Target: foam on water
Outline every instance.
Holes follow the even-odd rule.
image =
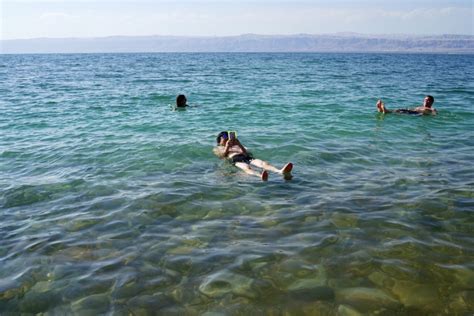
[[[207,312],[230,314],[321,314],[329,315],[386,314],[464,314],[474,311],[473,269],[474,149],[474,100],[473,55],[329,54],[92,54],[88,55],[3,55],[0,71],[0,266],[0,313],[124,313],[201,314]],[[293,180],[287,181],[272,173],[267,183],[245,175],[212,154],[217,132],[236,129],[242,142],[258,157],[280,166],[291,160],[295,165]],[[423,117],[376,114],[375,101],[382,97],[389,109],[420,104],[425,94],[435,95],[438,117]],[[186,94],[191,107],[184,111],[172,111],[169,105],[180,92]]]

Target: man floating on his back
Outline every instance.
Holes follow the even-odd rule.
[[[376,104],[376,105],[378,112],[384,113],[396,113],[405,114],[428,115],[436,115],[438,111],[434,108],[432,106],[434,102],[434,97],[430,95],[427,95],[424,99],[423,105],[412,109],[402,109],[390,110],[386,108],[383,102],[379,99]]]

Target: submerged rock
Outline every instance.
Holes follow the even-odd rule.
[[[196,291],[194,286],[180,284],[174,287],[171,291],[167,291],[171,297],[177,302],[181,304],[186,305],[198,306],[202,305],[207,298],[206,298],[201,295]],[[183,283],[187,283],[183,279]]]
[[[175,301],[169,297],[160,293],[152,295],[143,295],[137,296],[131,299],[127,303],[127,308],[132,315],[156,315],[158,311],[159,311],[166,307],[175,305]]]
[[[312,289],[321,287],[326,285],[326,279],[324,278],[313,278],[309,279],[301,279],[296,281],[291,284],[288,288],[289,291],[295,291]]]
[[[261,225],[266,228],[270,228],[278,225],[279,223],[278,221],[272,218],[268,218],[270,219],[265,219],[265,220],[261,222]]]
[[[21,206],[25,206],[40,202],[46,201],[51,199],[53,194],[47,187],[43,185],[34,186],[28,185],[23,185],[23,186],[16,188],[11,189],[6,191],[4,195],[4,200],[3,207],[7,208]]]
[[[24,290],[25,290],[17,281],[11,280],[5,281],[7,280],[0,280],[0,300],[8,300],[18,295],[22,295]]]
[[[67,226],[67,230],[71,232],[75,232],[89,228],[101,222],[101,219],[97,218],[86,218],[82,219],[75,219],[72,221],[65,223]]]
[[[363,315],[353,308],[346,305],[339,305],[338,309],[337,310],[337,315],[340,316],[361,316]]]
[[[393,287],[394,283],[393,279],[387,275],[381,272],[377,271],[372,273],[371,273],[368,277],[370,281],[371,281],[376,285],[381,288],[389,288]]]
[[[202,316],[226,316],[226,314],[222,312],[214,312],[210,311],[212,312],[206,312],[201,315]]]
[[[345,228],[356,227],[358,222],[358,217],[356,214],[340,213],[334,213],[331,217],[331,221],[336,227],[341,228]]]
[[[413,308],[417,308],[434,311],[439,310],[440,306],[440,299],[437,288],[434,284],[420,284],[408,281],[395,281],[395,285],[393,286],[392,291],[400,300],[402,304],[406,307]]]
[[[307,261],[293,258],[289,258],[281,263],[270,275],[271,278],[277,286],[284,290],[293,291],[315,288],[327,285],[327,275],[323,266],[309,263]]]
[[[47,311],[53,306],[58,299],[56,293],[50,291],[46,291],[43,287],[43,289],[38,288],[38,291],[34,290],[28,291],[25,295],[20,301],[20,310],[24,313],[32,313],[34,314]],[[41,283],[46,283],[45,281]]]
[[[459,266],[459,267],[455,270],[454,275],[457,281],[460,285],[466,289],[472,289],[474,282],[474,270]]]
[[[221,209],[213,209],[215,210],[210,210],[203,219],[207,220],[218,219],[222,217],[223,217],[223,210]]]
[[[372,288],[359,287],[357,288],[350,288],[341,290],[336,293],[336,298],[338,302],[342,303],[346,303],[364,311],[367,310],[372,310],[376,308],[383,307],[390,309],[396,308],[400,306],[399,302],[384,292],[378,289]]]
[[[324,300],[332,300],[335,298],[335,294],[333,290],[329,287],[325,286],[316,286],[314,287],[306,287],[299,289],[292,289],[289,293],[291,298],[296,300],[309,301],[309,302],[313,301]]]
[[[450,295],[449,300],[449,307],[453,314],[460,315],[468,314],[468,312],[470,312],[474,311],[474,290],[470,290],[472,291],[465,291],[457,293]]]
[[[167,253],[167,254],[174,255],[188,255],[192,253],[196,248],[191,246],[183,245],[168,250]]]
[[[219,272],[208,277],[204,281],[199,287],[199,291],[205,295],[213,298],[220,297],[226,294],[231,293],[240,296],[251,298],[255,298],[257,295],[252,289],[253,279],[249,278],[245,276],[226,271],[224,272]]]
[[[110,303],[110,299],[108,295],[104,294],[94,294],[96,295],[91,295],[83,298],[72,303],[72,309],[75,313],[80,314],[89,314],[93,313],[98,314],[107,312],[109,308]]]
[[[267,310],[261,314],[270,315],[292,315],[329,316],[336,316],[333,304],[325,301],[315,301],[309,302],[296,300],[292,300],[285,303],[277,308],[275,308],[272,312],[268,313]]]

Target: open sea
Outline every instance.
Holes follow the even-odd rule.
[[[8,315],[236,315],[472,315],[474,311],[474,55],[408,54],[322,54],[233,53],[171,54],[90,54],[0,55],[0,315]],[[290,160],[294,165],[292,180],[271,173],[267,183],[246,174],[212,154],[216,135],[222,130],[236,130],[242,143],[256,156],[280,167]],[[379,114],[374,106],[380,97],[390,109],[420,105],[426,94],[434,95],[438,116]],[[187,96],[190,107],[182,112],[171,108],[180,92]]]

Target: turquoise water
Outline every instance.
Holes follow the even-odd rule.
[[[80,55],[0,55],[0,314],[17,313],[147,315],[463,315],[474,312],[474,55],[335,54],[84,54]],[[255,155],[280,167],[290,160],[295,166],[291,182],[271,173],[268,183],[244,174],[212,154],[217,132],[237,129],[240,139]],[[381,115],[375,111],[375,101],[382,97],[388,108],[420,105],[425,94],[434,95],[439,116]],[[185,93],[191,106],[185,111],[173,111],[170,106],[178,93]]]

